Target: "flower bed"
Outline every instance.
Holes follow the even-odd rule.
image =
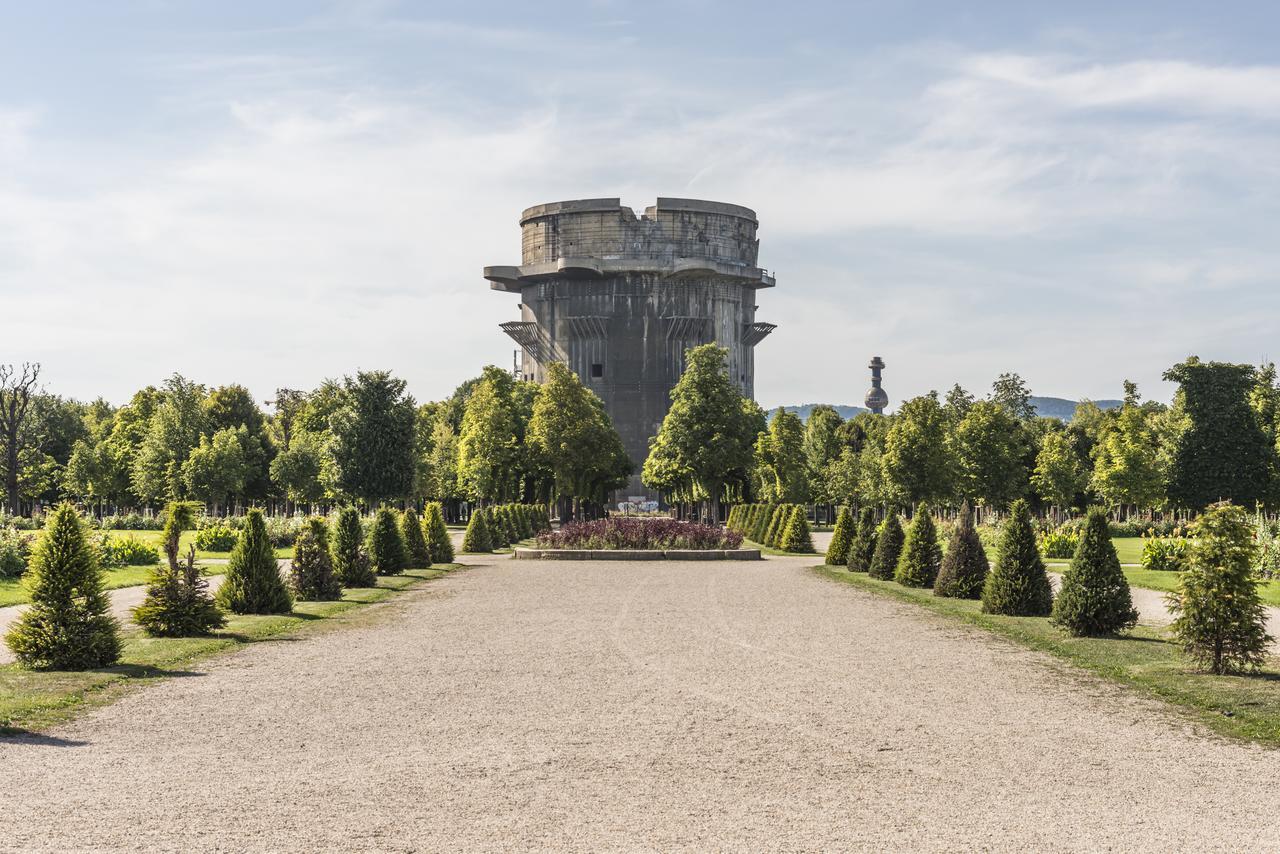
[[[555,531],[538,536],[537,544],[540,548],[558,550],[684,550],[689,551],[738,549],[743,538],[740,533],[723,528],[696,523],[678,521],[667,518],[639,518],[611,517],[606,519],[588,522],[571,522]]]

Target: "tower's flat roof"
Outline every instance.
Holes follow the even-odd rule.
[[[631,209],[622,206],[620,198],[597,198],[549,202],[529,207],[522,212],[520,220],[522,225],[527,221],[557,214],[625,211],[635,217]],[[646,216],[661,210],[680,210],[734,216],[758,222],[755,211],[744,206],[708,200],[667,197],[658,197],[655,205],[646,209]]]

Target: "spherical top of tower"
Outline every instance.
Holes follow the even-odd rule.
[[[866,407],[875,414],[882,414],[889,402],[888,396],[881,386],[881,373],[886,365],[880,356],[874,356],[868,366],[872,373],[871,380],[872,386],[865,395],[864,402]]]

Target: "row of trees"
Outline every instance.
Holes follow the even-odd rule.
[[[1123,405],[1106,411],[1084,400],[1069,423],[1036,416],[1027,384],[1015,374],[1001,374],[984,400],[955,385],[944,397],[934,392],[905,401],[893,415],[860,414],[846,421],[830,406],[816,406],[806,421],[780,408],[766,424],[758,405],[741,397],[724,370],[724,352],[709,344],[689,351],[687,371],[673,392],[672,406],[643,469],[645,481],[675,501],[703,501],[713,516],[720,500],[909,507],[919,502],[956,508],[963,502],[999,510],[1024,497],[1039,509],[1069,510],[1099,504],[1124,514],[1154,510],[1199,510],[1219,500],[1280,508],[1280,390],[1274,365],[1253,366],[1201,361],[1194,356],[1166,372],[1166,379],[1180,384],[1171,406],[1142,400],[1134,383],[1126,382]]]
[[[551,365],[545,384],[520,381],[494,366],[461,385],[447,400],[418,405],[399,379],[384,371],[359,372],[342,380],[327,380],[311,392],[280,388],[269,403],[275,412],[266,415],[243,385],[208,388],[179,375],[135,393],[128,403],[117,408],[101,399],[85,405],[38,389],[38,365],[19,370],[0,366],[0,438],[9,512],[68,497],[102,509],[154,507],[172,500],[197,500],[216,513],[251,504],[327,505],[354,501],[372,507],[381,502],[443,502],[455,519],[459,503],[561,500],[565,517],[602,506],[609,492],[623,484],[633,468],[600,400],[564,365]]]

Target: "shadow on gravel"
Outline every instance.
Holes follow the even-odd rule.
[[[134,664],[124,664],[102,669],[96,672],[123,674],[131,678],[145,679],[162,677],[167,678],[198,677],[205,676],[205,673],[197,671],[169,669],[152,665]]]
[[[88,746],[90,742],[79,740],[62,738],[54,736],[17,729],[0,728],[0,744],[21,744],[34,746],[55,747],[77,747]]]

